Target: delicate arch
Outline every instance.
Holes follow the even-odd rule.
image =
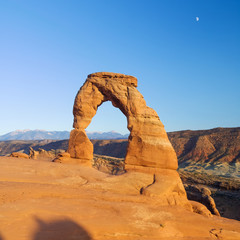
[[[127,153],[125,159],[125,163],[128,165],[152,167],[160,168],[175,169],[178,167],[176,154],[168,138],[164,127],[155,111],[151,108],[147,106],[143,97],[137,89],[137,80],[135,77],[122,74],[112,73],[100,72],[98,73],[90,74],[85,82],[78,92],[76,96],[73,109],[74,121],[73,127],[76,128],[71,131],[68,152],[70,153],[71,157],[86,160],[91,160],[93,156],[93,147],[85,132],[85,130],[91,122],[92,119],[96,113],[98,107],[105,101],[111,101],[114,106],[120,109],[127,118],[128,125],[127,126],[130,132],[128,143]]]

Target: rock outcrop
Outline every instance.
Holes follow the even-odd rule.
[[[125,169],[124,159],[116,158],[107,156],[99,155],[94,154],[93,161],[93,167],[100,171],[110,174],[115,175],[120,175],[126,172]]]
[[[212,217],[212,214],[211,213],[206,206],[198,202],[194,201],[190,201],[190,202],[192,206],[193,212],[197,213],[198,214],[202,215],[206,217]]]
[[[10,157],[21,158],[27,158],[28,160],[29,156],[27,154],[20,152],[14,152],[12,153],[11,153]]]
[[[39,155],[39,152],[34,150],[32,147],[29,147],[29,157],[32,159],[37,159]]]
[[[162,124],[156,112],[151,108],[147,106],[143,97],[137,89],[137,79],[134,77],[122,74],[102,72],[98,73],[90,74],[84,84],[79,91],[75,99],[73,110],[74,118],[74,122],[73,126],[75,129],[71,132],[68,151],[72,158],[87,160],[90,160],[94,157],[92,156],[93,148],[91,143],[86,135],[85,130],[91,122],[99,106],[106,101],[111,101],[114,107],[118,107],[127,118],[128,126],[127,126],[130,132],[128,143],[127,153],[125,159],[125,163],[127,167],[138,166],[166,169],[171,169],[176,170],[178,166],[176,154],[170,142]]]
[[[206,187],[202,187],[194,185],[185,184],[185,191],[186,189],[188,199],[191,200],[199,202],[206,206],[209,211],[213,214],[219,216],[220,216],[218,209],[217,210],[216,205],[214,200],[211,196],[211,190]]]
[[[52,160],[62,153],[66,151],[59,149],[57,151],[52,149],[53,150],[48,151],[44,150],[45,149],[40,148],[37,150],[35,150],[31,147],[29,147],[28,152],[29,150],[29,154],[28,154],[21,152],[12,152],[9,156],[11,157],[24,158],[38,160]]]
[[[55,152],[54,150],[50,151],[47,151],[41,148],[40,147],[37,151],[35,150],[31,147],[29,149],[29,158],[34,159],[42,159],[47,160],[52,159],[56,157]]]

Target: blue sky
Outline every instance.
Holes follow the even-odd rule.
[[[207,129],[217,127],[235,127],[240,125],[240,0],[197,0],[161,0],[139,1],[90,0],[86,1],[76,0],[48,0],[34,1],[0,0],[0,107],[1,111],[0,124],[0,135],[18,129],[72,130],[72,108],[75,96],[89,73],[103,71],[123,73],[138,77],[138,89],[143,95],[148,105],[156,110],[167,131],[172,131],[190,129]],[[92,131],[108,131],[113,130],[123,133],[128,133],[126,117],[109,103],[103,103],[87,130]],[[198,16],[200,21],[195,21]]]

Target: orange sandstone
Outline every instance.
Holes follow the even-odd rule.
[[[176,154],[168,138],[164,127],[157,114],[152,108],[148,107],[142,95],[137,89],[137,79],[132,76],[122,74],[102,72],[90,74],[84,84],[80,89],[76,97],[73,109],[74,119],[73,130],[70,136],[68,153],[74,158],[85,159],[92,160],[92,148],[90,142],[85,133],[85,130],[91,122],[99,106],[106,101],[111,101],[114,107],[118,107],[127,118],[128,126],[130,133],[128,140],[128,145],[125,163],[130,166],[140,166],[176,170],[178,166]],[[84,148],[80,147],[79,143],[81,143]]]

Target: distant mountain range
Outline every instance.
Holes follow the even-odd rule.
[[[46,140],[44,139],[58,140],[69,139],[70,133],[69,131],[55,131],[35,130],[15,130],[17,131],[10,132],[1,136],[0,137],[0,141],[15,140]],[[119,133],[114,131],[106,132],[88,132],[86,131],[89,138],[92,139],[127,139],[129,134],[123,135]]]
[[[168,133],[168,137],[176,152],[180,166],[184,167],[194,165],[206,166],[208,168],[216,163],[224,163],[233,166],[240,164],[240,127],[236,128],[218,128],[206,130],[191,131],[189,130],[173,132]],[[27,130],[10,133],[0,137],[0,156],[9,154],[15,151],[22,151],[27,152],[30,146],[37,150],[40,148],[47,150],[56,149],[60,149],[67,150],[68,144],[69,132],[65,131],[66,135],[60,134],[65,132],[50,132],[37,130],[33,131]],[[125,157],[128,142],[125,135],[113,132],[104,133],[94,132],[88,133],[94,146],[94,153],[104,155],[121,158]],[[37,131],[39,135],[35,135],[35,140],[28,141],[22,140],[24,136],[24,133],[30,135],[27,140],[34,136],[33,132]],[[59,140],[60,137],[67,139],[65,140]],[[240,172],[238,169],[237,172],[240,178]],[[41,131],[45,135],[40,135]],[[15,140],[10,141],[10,137]],[[22,141],[16,141],[15,139],[20,140]],[[59,137],[57,138],[53,139],[53,137]],[[7,143],[3,141],[8,140]],[[54,133],[59,133],[55,135]]]

